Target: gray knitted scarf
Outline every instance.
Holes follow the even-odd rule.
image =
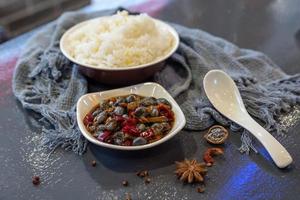
[[[219,114],[211,105],[205,95],[202,82],[204,76],[210,69],[221,69],[228,73],[236,82],[249,113],[263,124],[265,128],[273,133],[280,133],[281,131],[276,120],[283,112],[288,111],[293,106],[300,103],[300,75],[289,76],[284,73],[265,55],[259,52],[246,49],[241,49],[229,42],[197,29],[192,29],[174,24],[170,24],[178,31],[180,38],[180,44],[176,53],[168,60],[165,69],[155,75],[154,80],[166,87],[179,104],[185,114],[187,121],[185,129],[194,131],[198,131],[206,129],[215,123],[227,126],[233,131],[242,131],[241,139],[242,143],[240,148],[241,152],[247,152],[251,149],[255,150],[251,142],[251,138],[248,133]],[[25,108],[38,113],[40,117],[39,121],[42,126],[42,144],[52,150],[58,147],[73,151],[78,154],[82,154],[86,148],[87,142],[82,136],[76,124],[75,106],[79,97],[87,92],[88,82],[78,71],[78,67],[63,56],[59,48],[59,39],[66,30],[75,24],[93,17],[113,14],[117,10],[109,10],[90,14],[74,12],[64,14],[54,23],[47,26],[31,38],[19,59],[13,77],[13,92]],[[103,86],[99,83],[98,90],[103,90]]]

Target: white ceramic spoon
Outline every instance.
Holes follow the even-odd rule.
[[[279,168],[283,168],[289,165],[293,161],[292,158],[285,148],[268,132],[253,119],[247,112],[237,87],[231,77],[224,72],[220,70],[210,70],[205,76],[203,81],[206,94],[208,98],[214,107],[222,114],[228,118],[246,129],[254,135],[262,144],[266,149],[272,158],[275,163]]]

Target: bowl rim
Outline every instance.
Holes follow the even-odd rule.
[[[76,30],[82,26],[93,21],[100,20],[111,17],[112,16],[101,16],[103,17],[98,17],[87,20],[74,25],[74,26],[70,27],[62,36],[59,43],[60,49],[64,56],[68,58],[71,61],[81,66],[89,68],[98,70],[113,71],[123,71],[139,69],[145,68],[154,65],[163,61],[170,57],[177,49],[179,45],[179,36],[176,30],[168,24],[158,19],[153,18],[154,21],[161,26],[166,28],[171,34],[173,36],[174,42],[173,46],[167,54],[163,56],[158,59],[151,62],[135,66],[125,67],[116,67],[110,68],[108,67],[96,66],[89,64],[83,63],[78,61],[69,55],[64,45],[66,40],[70,33]]]
[[[139,84],[120,88],[109,90],[98,92],[88,93],[84,95],[81,96],[78,100],[76,106],[76,118],[78,126],[83,136],[88,140],[94,144],[104,147],[112,149],[130,151],[141,150],[151,148],[167,141],[172,138],[182,130],[186,123],[185,115],[183,113],[181,109],[177,103],[169,93],[160,85],[156,83],[151,82],[147,82],[145,83]],[[106,143],[99,141],[96,139],[86,130],[82,120],[80,119],[81,117],[81,113],[79,113],[79,106],[81,106],[81,103],[84,103],[84,98],[85,98],[92,95],[102,93],[107,93],[120,90],[127,89],[128,89],[128,94],[132,94],[129,89],[134,87],[138,87],[143,85],[152,85],[158,87],[160,87],[170,99],[168,99],[172,105],[172,109],[176,108],[177,112],[178,110],[178,114],[177,116],[175,112],[175,119],[179,119],[179,123],[178,125],[175,129],[171,131],[164,137],[159,140],[155,141],[155,142],[144,145],[134,146],[127,146],[115,145]]]

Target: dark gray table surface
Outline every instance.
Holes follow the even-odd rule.
[[[279,141],[284,145],[294,158],[294,162],[288,169],[280,170],[270,161],[264,149],[257,144],[260,154],[242,155],[237,150],[240,144],[238,134],[232,134],[224,147],[225,151],[224,157],[218,157],[215,166],[210,169],[206,179],[206,191],[202,195],[196,192],[195,186],[184,185],[176,179],[173,173],[175,168],[174,161],[186,158],[195,158],[201,161],[203,152],[209,145],[202,139],[203,133],[183,131],[170,141],[157,147],[145,151],[129,152],[112,151],[93,145],[89,145],[86,154],[79,156],[58,149],[50,158],[46,152],[38,147],[40,129],[34,127],[33,113],[23,110],[12,94],[10,84],[13,66],[22,46],[29,36],[25,35],[0,46],[0,163],[0,200],[28,199],[32,200],[69,199],[125,199],[125,193],[130,193],[133,199],[268,199],[300,199],[300,153],[300,123],[294,123],[294,118],[300,116],[297,110],[287,115],[284,119],[289,128],[286,137],[278,137]],[[226,0],[182,0],[164,1],[164,8],[156,0],[158,10],[152,11],[158,18],[196,28],[200,28],[211,33],[229,40],[244,48],[252,48],[263,52],[270,56],[288,74],[300,73],[300,43],[296,33],[300,28],[300,0]],[[150,171],[152,182],[147,185],[135,175],[136,170],[146,169]],[[32,186],[31,179],[32,175],[40,175],[42,182],[38,187]],[[120,182],[125,179],[129,181],[129,187],[123,187]],[[95,168],[91,166],[90,162],[95,159],[98,163]]]

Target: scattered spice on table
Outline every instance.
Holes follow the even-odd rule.
[[[132,200],[131,195],[128,193],[126,193],[125,198],[125,200]]]
[[[204,180],[204,176],[206,173],[207,172],[206,165],[205,163],[200,163],[195,160],[196,159],[191,160],[185,159],[185,160],[180,162],[176,162],[176,170],[175,172],[177,176],[181,181],[191,183],[199,182],[203,182]]]
[[[204,193],[205,189],[204,187],[197,187],[197,192],[200,193]]]
[[[211,167],[212,165],[212,163],[206,163],[207,168],[208,167]]]
[[[172,110],[172,106],[170,102],[164,98],[145,97],[133,94],[130,95],[114,97],[104,100],[90,112],[84,118],[83,122],[90,134],[98,140],[105,143],[124,146],[137,146],[152,143],[159,140],[167,135],[171,130],[175,120],[173,111]]]
[[[208,148],[205,152],[203,156],[203,159],[207,166],[212,166],[214,162],[214,161],[213,157],[218,155],[222,155],[224,152],[222,148],[218,148],[216,147],[214,148]]]
[[[151,181],[152,180],[148,177],[146,178],[145,179],[145,184],[149,184]]]
[[[139,177],[143,178],[149,176],[149,174],[148,170],[143,170],[138,172],[135,174]]]
[[[95,160],[92,160],[91,165],[94,167],[96,167],[97,163]]]
[[[40,177],[38,176],[33,176],[32,179],[32,183],[35,185],[39,185],[40,183]]]
[[[227,130],[222,126],[218,125],[213,125],[215,126],[212,126],[204,136],[204,137],[207,141],[208,142],[212,144],[223,144],[228,137],[229,134]]]
[[[130,183],[126,180],[123,180],[122,183],[123,186],[127,187],[129,184]]]
[[[208,166],[212,166],[214,162],[213,156],[222,155],[225,151],[221,148],[213,147],[215,148],[208,148],[205,152],[203,156],[203,158],[204,162],[200,163],[196,160],[195,159],[191,160],[185,159],[184,160],[179,162],[178,161],[174,162],[176,163],[176,168],[175,175],[176,173],[178,180],[179,178],[182,182],[191,183],[204,183],[204,177],[206,174],[208,170],[207,169]],[[198,187],[197,186],[196,190],[198,193],[202,193],[205,191],[205,187],[203,185]]]

